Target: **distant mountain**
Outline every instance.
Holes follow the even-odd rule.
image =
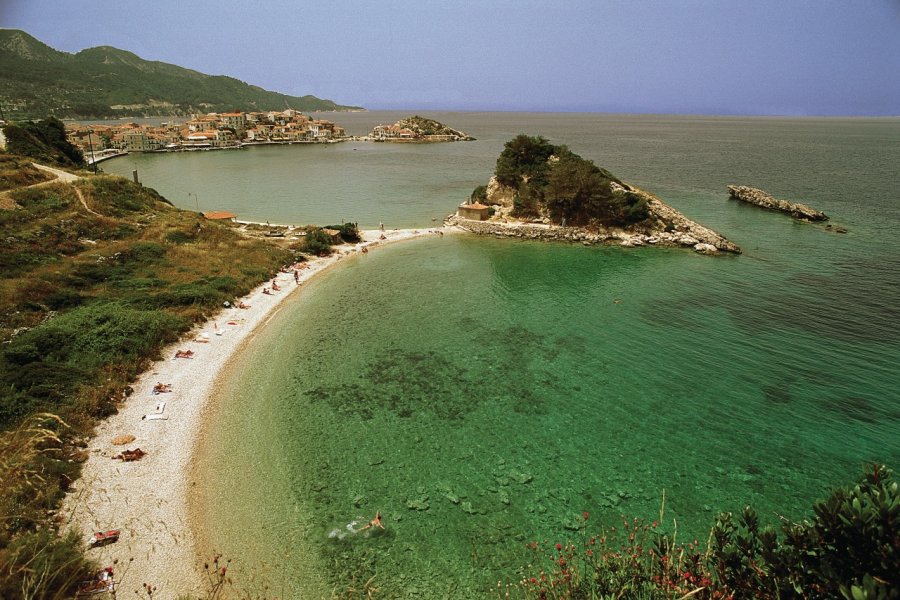
[[[74,54],[58,51],[20,30],[0,29],[0,106],[6,119],[39,118],[50,115],[62,118],[106,118],[132,116],[163,116],[238,110],[282,110],[290,108],[307,112],[321,110],[352,110],[360,107],[343,106],[311,95],[299,97],[268,91],[228,76],[212,76],[163,62],[145,60],[130,52],[107,46],[86,49]]]

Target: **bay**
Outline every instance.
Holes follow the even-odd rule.
[[[321,597],[372,580],[384,597],[488,597],[500,583],[516,581],[528,541],[564,542],[578,536],[584,510],[592,527],[620,525],[622,517],[658,518],[663,489],[666,495],[665,527],[702,540],[717,512],[754,504],[768,523],[807,517],[812,503],[834,486],[854,481],[865,462],[899,463],[900,440],[897,370],[900,334],[900,202],[895,164],[900,164],[900,119],[757,119],[561,114],[449,113],[427,114],[477,137],[477,142],[418,146],[361,143],[119,158],[104,164],[106,170],[138,168],[144,182],[188,209],[196,194],[202,208],[233,210],[246,219],[298,223],[350,220],[393,227],[429,227],[487,179],[503,143],[520,132],[543,135],[650,191],[744,247],[742,256],[711,258],[680,250],[597,248],[453,236],[410,242],[351,259],[290,302],[254,340],[222,385],[197,461],[204,480],[193,505],[205,524],[204,543],[237,559],[247,586],[263,581],[284,596]],[[843,235],[728,200],[725,184],[750,184],[825,211],[850,232]],[[392,112],[333,116],[354,134],[404,115]],[[352,534],[378,511],[384,516],[385,532]]]

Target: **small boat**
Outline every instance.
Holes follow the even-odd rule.
[[[102,531],[93,533],[89,538],[89,546],[93,548],[107,545],[118,541],[120,534],[120,530],[116,529],[114,530]]]

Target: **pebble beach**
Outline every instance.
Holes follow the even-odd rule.
[[[88,551],[88,556],[97,560],[102,567],[113,566],[117,593],[144,593],[144,585],[153,586],[153,598],[169,599],[188,594],[202,594],[206,580],[202,562],[211,560],[195,548],[194,524],[189,517],[188,500],[194,482],[190,465],[195,450],[200,445],[203,419],[217,391],[217,382],[230,361],[237,360],[242,349],[290,297],[303,292],[305,282],[339,264],[342,259],[390,243],[455,231],[447,228],[415,230],[363,231],[361,243],[339,246],[331,256],[312,259],[295,271],[280,272],[276,278],[277,292],[268,281],[197,328],[180,341],[163,350],[161,357],[131,385],[134,391],[120,406],[118,412],[100,424],[88,448],[89,456],[79,480],[74,483],[62,509],[67,528],[83,533],[86,541],[93,532],[117,529],[121,532],[118,542]],[[124,450],[138,448],[147,453],[139,461],[125,462],[113,458]],[[116,446],[114,438],[133,435],[134,441]],[[170,392],[154,394],[154,387],[159,383],[170,386]],[[175,358],[182,351],[193,352],[191,358]]]

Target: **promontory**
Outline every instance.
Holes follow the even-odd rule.
[[[433,142],[472,141],[476,139],[463,132],[452,128],[435,120],[416,115],[402,119],[391,125],[376,125],[368,137],[375,141],[398,142]]]
[[[472,232],[494,236],[579,242],[586,244],[615,244],[628,247],[645,246],[689,247],[706,254],[741,253],[740,248],[716,232],[689,219],[657,197],[624,182],[608,171],[581,157],[562,145],[553,145],[545,139],[522,134],[507,143],[497,160],[495,172],[488,185],[476,188],[469,198],[447,222]]]

